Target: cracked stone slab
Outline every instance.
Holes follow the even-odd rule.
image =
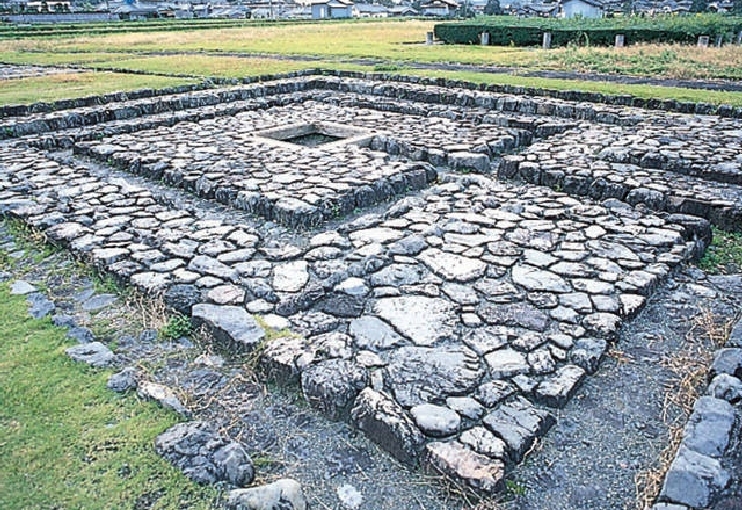
[[[455,347],[426,348],[422,347],[404,347],[391,352],[388,356],[387,365],[384,370],[386,383],[393,389],[396,400],[405,408],[426,403],[449,396],[458,396],[472,393],[485,373],[475,353],[465,348]]]
[[[374,307],[375,313],[390,324],[400,333],[411,340],[416,346],[429,346],[441,341],[448,340],[453,337],[456,319],[454,312],[455,308],[451,303],[443,299],[418,296],[405,296],[401,297],[385,298],[377,301]]]
[[[413,465],[417,463],[422,449],[425,443],[424,436],[402,408],[392,399],[370,388],[365,388],[359,395],[351,412],[351,421],[373,441],[382,446],[398,460],[404,463]]]
[[[434,442],[426,445],[426,461],[432,469],[472,488],[487,494],[495,493],[504,487],[504,463],[500,460],[491,458],[468,449],[459,442]]]
[[[205,326],[217,342],[228,344],[233,344],[239,349],[254,349],[265,337],[265,331],[245,309],[232,306],[222,306],[203,304],[199,304],[192,307],[192,314],[195,327]]]

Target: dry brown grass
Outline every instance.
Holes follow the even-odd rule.
[[[588,47],[572,47],[533,51],[522,65],[547,69],[582,72],[597,72],[615,74],[643,75],[679,79],[742,78],[742,53],[737,46],[730,46],[702,48],[693,46],[666,44],[639,44],[622,48]]]
[[[715,350],[723,346],[730,333],[732,321],[706,310],[696,316],[681,348],[675,355],[663,360],[663,364],[675,375],[667,384],[663,403],[662,418],[668,428],[667,446],[661,451],[655,463],[635,476],[636,491],[636,510],[650,510],[661,489],[666,473],[674,459],[682,438],[684,426],[692,412],[693,407],[705,387],[708,372]]]

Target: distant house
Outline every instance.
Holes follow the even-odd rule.
[[[294,17],[294,13],[297,7],[294,3],[281,0],[268,1],[262,0],[259,2],[253,2],[245,6],[245,11],[241,17],[249,17],[259,19],[285,19]],[[232,6],[235,7],[242,7],[244,6]]]
[[[144,3],[135,2],[133,3],[127,3],[113,10],[122,20],[138,20],[156,18],[175,18],[175,10],[172,5],[164,3],[154,3],[150,2]]]
[[[565,19],[566,18],[580,17],[587,18],[601,18],[604,14],[604,9],[602,3],[597,0],[562,0],[562,6]]]
[[[46,1],[32,1],[25,3],[25,11],[30,12],[47,13],[52,12],[70,12],[71,8],[71,3],[68,1],[59,1],[50,0]]]
[[[420,5],[420,10],[424,16],[446,17],[450,17],[454,16],[460,4],[452,0],[434,0],[428,3]]]
[[[319,2],[315,2],[311,4],[312,19],[330,19],[349,18],[353,17],[353,2],[349,0],[320,0]]]
[[[729,1],[720,1],[714,2],[709,3],[709,12],[715,12],[724,13],[732,11],[734,6],[733,2]]]
[[[352,12],[354,17],[363,18],[385,18],[389,16],[389,9],[381,5],[362,3],[358,3],[353,6]]]
[[[412,16],[418,16],[419,12],[413,8],[404,6],[397,7],[392,7],[388,9],[389,15],[393,17]]]
[[[537,17],[541,17],[548,18],[557,16],[559,12],[559,4],[555,3],[531,3],[529,4],[522,5],[518,12],[518,16]]]

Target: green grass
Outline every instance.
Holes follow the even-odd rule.
[[[0,286],[0,379],[0,508],[5,510],[38,509],[90,509],[135,508],[139,499],[157,499],[152,508],[163,509],[210,509],[216,495],[215,490],[195,485],[153,452],[153,442],[156,435],[178,421],[175,415],[147,402],[142,402],[134,395],[119,396],[106,389],[105,385],[109,372],[93,370],[69,360],[63,350],[70,345],[63,331],[52,326],[48,320],[33,320],[26,315],[26,304],[22,297],[10,296],[8,285]]]
[[[163,338],[173,340],[178,338],[191,336],[193,332],[193,325],[190,318],[181,314],[174,314],[169,317],[168,321],[158,332],[159,336]]]
[[[698,267],[712,274],[726,273],[738,273],[742,268],[742,233],[734,233],[721,230],[712,226],[713,234],[713,239],[711,244],[702,258],[698,263]]]
[[[166,88],[196,82],[197,80],[164,76],[121,74],[105,72],[87,72],[81,73],[60,74],[3,81],[0,87],[0,105],[7,104],[27,104],[43,101],[51,101],[103,94],[119,91],[129,91],[146,88]]]
[[[102,53],[96,52],[74,53],[52,53],[32,51],[27,52],[25,51],[16,52],[6,51],[0,51],[0,62],[11,64],[61,65],[73,65],[88,64],[98,62],[112,62],[118,60],[133,58],[138,55],[126,53]]]
[[[609,82],[599,82],[532,77],[502,74],[490,74],[462,71],[407,70],[399,73],[413,75],[439,77],[443,77],[453,80],[469,81],[479,83],[512,85],[539,89],[562,90],[577,90],[595,92],[611,95],[630,95],[643,98],[672,99],[681,101],[702,102],[717,104],[730,104],[736,106],[742,105],[742,92],[731,92],[713,91],[646,85],[620,84]]]

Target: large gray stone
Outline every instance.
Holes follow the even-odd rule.
[[[486,154],[466,152],[452,152],[448,154],[448,165],[455,170],[467,172],[486,173],[490,172],[490,162],[489,158]]]
[[[407,340],[400,335],[387,323],[373,316],[364,315],[359,318],[352,321],[349,326],[349,333],[353,337],[355,345],[362,349],[368,349],[374,351],[384,350],[403,345]]]
[[[605,340],[596,338],[584,338],[577,341],[574,346],[571,355],[571,362],[581,367],[590,374],[594,373],[598,368],[603,355],[607,349],[607,343]]]
[[[342,359],[330,359],[310,366],[302,372],[301,379],[302,390],[305,400],[313,407],[319,410],[330,419],[337,420],[346,418],[349,410],[359,392],[368,385],[368,374],[366,369],[350,361]]]
[[[185,417],[190,417],[190,411],[185,407],[176,393],[169,387],[149,381],[142,381],[137,384],[136,390],[139,397],[148,400],[152,400],[158,403],[164,408],[172,410]]]
[[[417,255],[426,248],[428,245],[423,236],[418,234],[413,234],[393,243],[389,247],[389,254],[394,255],[412,256]]]
[[[736,417],[734,407],[727,401],[708,396],[702,396],[695,403],[693,412],[684,431],[683,443],[688,448],[704,455],[717,458],[722,456],[730,443]]]
[[[725,348],[717,350],[714,361],[710,369],[710,378],[718,374],[727,374],[742,379],[742,348]]]
[[[301,485],[297,481],[290,479],[280,479],[270,484],[246,489],[234,489],[230,491],[226,505],[229,510],[307,510],[308,506]]]
[[[538,385],[535,390],[535,396],[537,400],[548,406],[560,408],[564,406],[577,388],[584,377],[586,372],[583,368],[575,365],[564,365],[557,369],[556,373],[552,376],[543,379]]]
[[[483,420],[484,425],[507,443],[510,457],[518,463],[537,438],[543,436],[553,424],[555,420],[554,416],[546,410],[536,408],[525,399],[519,397],[514,400],[504,404],[488,414]]]
[[[479,492],[490,494],[496,493],[504,487],[505,466],[501,459],[491,458],[468,449],[459,442],[435,442],[426,445],[426,464],[433,470],[450,478],[456,483],[465,485]]]
[[[375,287],[382,286],[391,286],[412,285],[421,282],[427,272],[424,268],[418,265],[408,264],[391,264],[372,274],[369,279],[370,284]]]
[[[525,303],[519,303],[500,305],[494,305],[487,303],[483,303],[477,307],[477,313],[483,320],[489,324],[495,325],[520,326],[524,328],[541,332],[546,330],[550,321],[549,317],[537,308]]]
[[[483,276],[486,270],[486,264],[480,260],[445,252],[438,249],[428,249],[420,254],[420,258],[432,271],[446,280],[454,282],[465,283],[479,278]]]
[[[110,376],[107,382],[107,388],[118,393],[124,393],[137,387],[137,382],[135,369],[132,367],[127,367],[125,369]]]
[[[28,313],[35,319],[40,319],[52,314],[55,310],[55,304],[44,295],[40,293],[32,293],[27,295],[26,299],[29,306]]]
[[[23,280],[17,280],[11,285],[10,294],[13,295],[25,295],[37,292],[37,288],[29,283]]]
[[[309,279],[308,266],[307,262],[303,261],[295,261],[276,265],[274,268],[273,283],[273,289],[278,292],[298,292],[305,286]]]
[[[165,292],[163,298],[168,307],[185,316],[190,316],[192,312],[192,307],[196,304],[201,301],[201,290],[194,285],[184,284],[177,284],[169,287]]]
[[[268,342],[260,357],[260,367],[268,379],[279,384],[292,384],[298,381],[302,370],[316,359],[314,349],[310,348],[304,338],[288,336],[277,338]]]
[[[730,480],[730,475],[721,465],[718,460],[693,451],[683,445],[681,445],[675,458],[666,475],[664,485],[660,494],[660,500],[683,504],[695,508],[706,508],[712,500],[713,496],[726,487]]]
[[[478,453],[485,455],[492,458],[505,459],[506,455],[507,446],[501,439],[497,437],[484,427],[474,427],[464,431],[459,438],[460,442],[468,446]]]
[[[419,346],[429,346],[440,341],[448,340],[454,338],[456,318],[453,304],[444,299],[419,296],[404,296],[381,299],[377,301],[374,307],[374,312],[393,326],[396,330]]]
[[[351,413],[351,421],[357,428],[361,430],[373,441],[387,451],[399,461],[409,465],[416,465],[425,442],[424,436],[400,406],[390,398],[370,388],[365,388],[357,397]]]
[[[725,373],[715,376],[709,385],[708,393],[716,398],[725,400],[731,403],[735,404],[742,400],[742,381]]]
[[[528,374],[530,367],[526,358],[521,352],[508,348],[493,351],[486,355],[485,359],[490,369],[490,372],[493,378],[500,379],[513,377],[522,374]]]
[[[726,345],[729,347],[742,348],[742,320],[738,320],[734,325],[731,331]]]
[[[207,304],[200,304],[192,306],[192,314],[195,328],[204,326],[217,342],[235,346],[238,348],[251,350],[265,338],[265,331],[244,308],[232,306],[219,306]]]
[[[563,278],[552,272],[539,269],[535,267],[521,264],[516,264],[512,269],[512,277],[515,284],[525,287],[528,291],[539,291],[565,293],[573,291],[571,287]]]
[[[114,353],[106,346],[100,342],[91,342],[89,343],[79,344],[69,348],[65,351],[68,356],[75,361],[83,362],[94,367],[99,368],[107,367],[113,363],[114,359]]]
[[[408,407],[428,403],[451,396],[467,395],[474,391],[484,373],[477,355],[469,349],[455,346],[437,348],[405,347],[392,351],[388,357],[388,364],[384,372],[386,384],[393,390],[398,402],[403,406]]]
[[[505,346],[510,338],[514,336],[512,328],[493,326],[486,326],[473,329],[467,330],[462,333],[462,341],[479,355],[483,355]]]
[[[188,266],[188,270],[202,274],[212,276],[230,281],[237,282],[239,278],[239,274],[238,271],[212,257],[204,255],[198,255],[192,259]]]
[[[428,404],[424,404],[411,408],[410,413],[421,431],[427,435],[433,437],[446,437],[455,434],[459,429],[461,425],[461,417],[453,410],[447,407],[439,406]]]
[[[221,436],[212,424],[204,422],[188,422],[177,424],[158,436],[155,442],[155,451],[183,471],[186,476],[199,483],[210,484],[223,481],[237,487],[243,487],[252,482],[254,475],[252,462],[243,448],[237,443]]]

